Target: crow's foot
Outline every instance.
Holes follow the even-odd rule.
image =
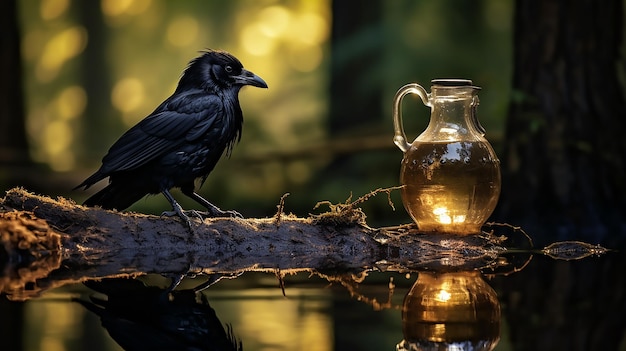
[[[171,210],[173,211],[165,211],[161,213],[161,216],[168,217],[178,216],[186,222],[188,221],[190,224],[190,218],[197,218],[201,220],[208,216],[208,213],[206,212],[194,210],[181,210],[180,213],[175,210]]]
[[[185,212],[186,211],[178,211],[174,210],[172,211],[165,211],[161,213],[162,218],[163,217],[171,217],[178,216],[182,221],[185,226],[186,227],[190,229],[192,228],[191,221],[189,217]]]
[[[222,210],[215,206],[212,207],[214,208],[208,208],[208,211],[202,213],[207,215],[207,217],[217,218],[221,217],[238,218],[243,218],[243,216],[238,212],[234,210]]]
[[[197,238],[196,234],[193,229],[190,218],[185,212],[187,212],[194,216],[200,217],[202,220],[202,216],[197,213],[197,211],[184,211],[180,205],[175,200],[171,195],[168,190],[161,191],[168,200],[172,206],[173,211],[166,211],[162,213],[162,216],[172,216],[176,215],[181,218],[186,228],[188,229],[189,233],[188,241],[192,241],[192,240]]]
[[[219,217],[242,218],[244,217],[238,212],[233,210],[226,211],[222,210],[205,199],[198,194],[188,189],[182,189],[184,194],[193,199],[207,209],[207,212],[203,212],[207,217],[211,217],[215,218]]]

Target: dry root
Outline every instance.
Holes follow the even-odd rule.
[[[317,203],[313,209],[316,209],[323,205],[327,205],[330,211],[316,215],[312,214],[311,216],[316,224],[320,224],[343,227],[356,225],[367,226],[366,221],[367,216],[362,209],[357,206],[368,200],[372,197],[380,193],[386,193],[387,195],[388,203],[394,211],[395,207],[391,199],[391,191],[401,189],[402,186],[383,188],[379,188],[368,193],[360,197],[356,200],[352,202],[352,193],[344,203],[333,204],[329,201],[322,201]]]

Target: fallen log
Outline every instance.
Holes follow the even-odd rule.
[[[455,270],[488,269],[495,271],[513,263],[500,257],[509,251],[504,245],[510,234],[520,234],[517,227],[491,224],[486,226],[482,235],[458,236],[419,232],[413,224],[382,228],[372,228],[367,225],[365,213],[357,206],[375,194],[394,189],[379,189],[356,200],[340,204],[321,203],[329,206],[329,211],[304,218],[284,213],[284,196],[273,218],[192,218],[192,233],[176,218],[106,210],[81,206],[70,200],[36,195],[18,187],[8,191],[0,203],[0,269],[0,290],[17,299],[28,298],[52,287],[97,278],[140,275],[154,273],[173,276],[186,273],[229,274],[247,271],[267,271],[289,273],[303,271],[356,273],[374,269],[400,271],[409,271],[418,269]],[[507,230],[506,235],[494,235],[494,228]]]

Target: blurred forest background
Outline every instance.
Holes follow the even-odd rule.
[[[99,167],[106,150],[124,131],[144,117],[173,92],[182,70],[200,49],[217,48],[232,52],[248,68],[268,81],[270,90],[244,89],[240,95],[245,120],[243,138],[230,159],[222,159],[199,193],[225,209],[235,208],[247,217],[273,215],[279,197],[288,191],[287,210],[302,216],[310,213],[318,200],[337,202],[361,195],[373,189],[397,185],[402,153],[392,143],[391,99],[397,89],[408,82],[418,82],[429,88],[431,78],[466,77],[484,88],[481,97],[480,118],[496,148],[501,140],[510,96],[512,60],[511,40],[513,1],[492,0],[466,2],[450,1],[372,1],[356,9],[353,2],[307,1],[174,1],[154,0],[75,2],[67,0],[19,0],[19,9],[27,153],[6,150],[3,154],[2,190],[17,184],[48,195],[60,195],[81,201],[96,190],[70,192],[71,188]],[[375,224],[409,221],[397,194],[393,194],[398,211],[392,211],[385,198],[370,201],[368,215]],[[425,128],[430,111],[417,100],[406,104],[406,127],[411,140]],[[170,207],[160,195],[138,202],[131,210],[156,214]],[[184,207],[195,206],[179,196]]]
[[[244,89],[240,95],[245,118],[243,138],[230,159],[222,159],[199,193],[223,209],[236,209],[247,217],[273,216],[280,196],[289,191],[285,210],[305,217],[321,199],[339,203],[377,188],[397,185],[402,154],[392,143],[391,100],[398,87],[415,81],[427,87],[432,78],[468,78],[482,88],[478,116],[502,161],[503,191],[494,219],[524,227],[538,246],[557,240],[582,240],[623,249],[626,235],[626,138],[624,18],[624,0],[485,0],[303,1],[253,0],[205,1],[125,0],[78,1],[59,0],[0,1],[1,48],[0,115],[0,191],[18,185],[39,193],[68,197],[80,202],[95,190],[71,192],[71,188],[98,168],[107,149],[125,130],[145,116],[171,94],[184,67],[204,47],[229,50],[248,68],[268,81],[269,90]],[[617,349],[623,339],[626,306],[624,268],[626,258],[622,251],[612,260],[598,260],[587,266],[572,264],[528,267],[497,287],[515,350],[582,350]],[[392,194],[397,211],[392,210],[383,196],[369,200],[363,207],[372,226],[410,222],[397,193]],[[425,128],[430,112],[416,99],[404,100],[405,127],[411,140]],[[170,207],[160,195],[138,202],[130,210],[157,214]],[[180,197],[183,207],[196,207]]]

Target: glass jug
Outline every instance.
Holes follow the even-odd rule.
[[[394,99],[393,112],[395,136],[393,141],[404,153],[401,168],[400,181],[402,185],[402,198],[405,208],[417,224],[420,231],[459,234],[477,234],[495,208],[500,192],[501,183],[499,161],[492,147],[484,137],[484,130],[478,121],[476,114],[479,87],[473,86],[472,80],[456,79],[437,79],[432,81],[431,93],[427,93],[423,87],[415,83],[408,84],[399,89]],[[411,143],[407,142],[402,122],[401,106],[402,98],[408,94],[417,94],[426,106],[431,108],[430,121],[426,129]]]

